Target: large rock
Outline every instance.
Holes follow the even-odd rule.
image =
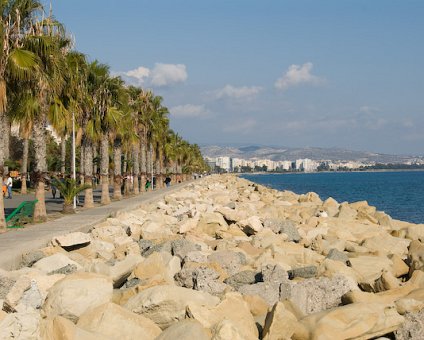
[[[142,284],[148,284],[154,282],[161,283],[174,284],[174,275],[181,269],[180,258],[164,252],[155,252],[142,262],[137,265],[133,272],[132,277],[136,277],[140,280]]]
[[[237,293],[228,293],[218,306],[213,307],[209,306],[201,306],[197,304],[189,304],[187,310],[187,314],[189,317],[198,321],[206,328],[211,328],[213,327],[225,319],[231,321],[234,326],[244,339],[258,339],[258,331],[248,305],[243,299],[241,295]]]
[[[264,340],[268,340],[291,339],[296,329],[298,321],[295,315],[285,308],[283,302],[277,302],[269,312],[266,317],[266,319],[262,334]]]
[[[258,276],[260,275],[259,274],[255,272],[250,270],[245,270],[247,271],[242,271],[231,276],[224,280],[225,283],[231,286],[236,290],[242,286],[247,284],[253,284],[259,281]]]
[[[395,340],[407,340],[422,339],[424,335],[424,310],[417,313],[407,313],[405,316],[405,321],[395,332]]]
[[[382,254],[386,253],[387,254],[395,254],[401,257],[405,258],[408,253],[408,247],[411,241],[407,239],[392,236],[386,233],[381,233],[383,234],[368,239],[361,245],[365,247],[371,252],[378,252]]]
[[[190,304],[211,307],[215,306],[219,303],[219,299],[207,293],[197,291],[175,286],[165,285],[163,286],[155,286],[147,289],[130,298],[124,307],[138,314],[142,314],[155,322],[161,329],[165,329],[174,324],[172,323],[185,319],[186,307]]]
[[[88,245],[89,244],[91,240],[90,235],[85,233],[79,232],[74,232],[68,234],[57,236],[52,239],[52,243],[55,245],[58,245],[66,249],[67,248],[71,247]]]
[[[56,254],[43,258],[34,264],[33,267],[48,274],[70,266],[76,267],[76,270],[82,270],[81,265],[74,261],[64,254],[60,253],[56,253]]]
[[[408,259],[410,270],[410,276],[414,270],[424,270],[424,244],[419,241],[415,240],[410,243],[410,245],[408,255]]]
[[[296,339],[318,339],[322,340],[343,339],[350,339],[357,338],[368,339],[380,336],[394,331],[403,323],[404,318],[397,313],[396,309],[393,305],[389,305],[372,303],[356,303],[313,314],[301,319],[300,323],[304,328],[297,328],[293,337]]]
[[[246,235],[251,236],[249,235],[254,235],[263,230],[263,225],[261,219],[257,216],[250,216],[250,217],[244,220],[242,220],[237,223],[242,229]]]
[[[197,225],[197,231],[208,235],[214,237],[217,231],[225,230],[228,228],[228,224],[220,213],[213,212],[215,213],[205,213],[201,216]]]
[[[144,316],[133,313],[122,307],[113,303],[107,303],[91,309],[80,316],[77,326],[88,331],[96,333],[115,339],[127,340],[136,339],[154,339],[161,333],[161,329],[152,321]]]
[[[51,317],[59,315],[76,322],[83,313],[90,309],[111,301],[113,293],[113,286],[112,279],[101,275],[90,273],[74,273],[59,281],[49,290],[46,301],[43,306],[43,311],[46,316]]]
[[[183,340],[194,340],[192,339],[201,340],[211,340],[211,333],[209,329],[204,328],[200,322],[194,320],[186,319],[188,320],[183,320],[174,324],[162,332],[155,340],[176,340],[174,339]]]
[[[118,225],[116,226],[110,225],[110,224],[106,222],[97,226],[91,231],[91,235],[94,239],[98,239],[104,241],[109,242],[113,244],[115,240],[119,237],[127,237],[127,235],[123,227]]]
[[[273,282],[258,282],[260,283],[244,285],[238,288],[238,292],[245,296],[252,295],[256,295],[260,297],[267,302],[269,306],[273,306],[280,298],[280,284]]]
[[[85,330],[78,327],[71,321],[63,317],[59,316],[55,316],[54,318],[49,318],[43,321],[41,325],[41,332],[40,330],[42,340],[88,340],[113,340],[113,338],[99,334],[90,332]]]
[[[15,339],[20,340],[35,339],[39,339],[40,335],[40,323],[41,319],[39,313],[34,310],[29,312],[15,313],[7,314],[0,322],[0,339]]]
[[[212,263],[215,262],[219,264],[224,270],[226,270],[229,275],[233,275],[239,271],[242,265],[246,264],[246,258],[244,254],[240,252],[226,251],[217,251],[208,256],[208,261]]]

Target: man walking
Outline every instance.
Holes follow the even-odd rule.
[[[6,183],[8,195],[7,199],[12,199],[12,191],[13,181],[9,173]]]

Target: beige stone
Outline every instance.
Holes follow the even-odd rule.
[[[227,339],[236,340],[251,340],[255,339],[256,340],[255,338],[246,338],[244,334],[241,331],[232,321],[225,319],[223,319],[212,328],[212,334],[213,332],[212,340],[229,340]]]
[[[408,273],[412,274],[414,270],[423,270],[424,268],[424,244],[419,241],[415,240],[410,243],[410,245],[408,254],[408,258],[410,265],[410,272]]]
[[[288,310],[286,308],[283,302],[277,302],[270,311],[267,315],[265,323],[262,334],[264,340],[270,340],[291,339],[295,331],[298,326],[298,321],[295,315]]]
[[[176,323],[171,326],[162,332],[155,340],[201,340],[211,340],[211,331],[205,328],[196,320],[187,319]]]
[[[189,317],[198,321],[206,328],[211,328],[221,321],[225,319],[230,321],[240,334],[244,336],[244,339],[258,339],[258,332],[255,323],[255,321],[250,311],[248,304],[244,301],[240,293],[227,293],[222,301],[218,305],[213,307],[209,306],[202,306],[198,304],[189,304],[187,308],[187,314]]]
[[[397,329],[403,322],[405,318],[398,314],[394,305],[388,305],[376,303],[356,303],[309,315],[299,321],[304,328],[297,329],[294,334],[293,339],[313,339],[322,340],[363,338],[368,339],[389,333]]]
[[[4,318],[0,320],[0,339],[16,339],[21,340],[34,339],[38,339],[40,336],[40,323],[41,319],[39,313],[33,310],[33,311],[14,313],[7,314]]]
[[[261,219],[257,216],[251,216],[246,219],[239,221],[238,224],[242,230],[247,234],[245,235],[254,235],[258,233],[263,230],[263,225]]]
[[[119,225],[115,226],[109,224],[109,222],[104,222],[104,223],[97,225],[91,232],[91,236],[95,239],[97,239],[108,242],[113,244],[115,239],[118,237],[127,237],[127,236],[123,227]]]
[[[96,333],[115,339],[129,340],[134,339],[154,339],[161,333],[161,329],[152,321],[144,316],[133,313],[127,309],[124,308],[113,303],[107,303],[91,309],[80,316],[77,326],[88,331]]]
[[[152,281],[158,281],[165,282],[169,284],[174,284],[174,276],[181,268],[180,259],[177,257],[164,252],[155,252],[142,262],[137,265],[134,270],[132,276],[140,279],[143,283],[147,284]]]
[[[72,274],[57,282],[49,291],[45,302],[42,309],[44,313],[47,317],[53,317],[57,315],[63,316],[73,321],[77,321],[79,317],[87,310],[111,301],[112,297],[113,289],[112,279],[104,276],[92,273],[81,273]]]
[[[78,270],[82,270],[82,269],[81,265],[76,262],[72,260],[66,255],[62,253],[56,253],[56,254],[46,257],[36,262],[32,267],[46,273],[49,273],[62,268],[66,266],[71,265],[75,266]]]
[[[355,258],[349,258],[353,269],[360,274],[361,284],[365,284],[373,287],[375,281],[380,278],[383,272],[390,270],[392,265],[392,261],[386,257],[370,256],[359,256]]]
[[[400,277],[405,275],[408,274],[409,270],[409,268],[407,264],[402,260],[400,256],[396,255],[394,255],[389,257],[392,262],[391,270],[392,274],[396,277]]]
[[[71,321],[65,318],[60,316],[55,316],[57,317],[47,319],[42,322],[41,329],[41,340],[103,340],[114,340],[114,338],[90,332],[82,329],[78,327]]]
[[[135,313],[144,315],[155,322],[161,329],[165,329],[173,324],[173,323],[184,319],[187,305],[196,305],[212,307],[219,303],[219,299],[207,293],[170,285],[163,285],[161,286],[155,286],[147,289],[130,298],[124,306],[126,308]]]
[[[396,237],[394,237],[384,232],[379,235],[368,239],[361,245],[369,249],[370,252],[378,252],[382,254],[395,254],[404,259],[408,253],[408,247],[410,243],[410,240]]]
[[[214,237],[217,231],[226,230],[228,227],[228,225],[221,214],[216,212],[212,212],[214,213],[204,213],[200,218],[198,224],[196,228],[198,231],[210,236]]]
[[[57,236],[52,239],[52,244],[54,245],[58,245],[62,247],[65,247],[80,246],[89,244],[91,240],[90,235],[85,233],[79,232],[72,232],[74,233],[70,233],[63,235]]]
[[[248,304],[250,311],[253,316],[260,316],[265,315],[268,313],[268,309],[269,307],[267,302],[262,298],[257,295],[244,295],[243,297],[244,301]]]

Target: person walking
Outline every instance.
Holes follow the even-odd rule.
[[[8,195],[7,199],[12,199],[12,192],[13,182],[12,178],[9,173],[6,183]]]

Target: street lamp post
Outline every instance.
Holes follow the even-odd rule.
[[[76,156],[75,137],[75,115],[73,111],[72,113],[72,177],[75,182],[76,182]],[[74,196],[73,201],[73,208],[76,209],[76,196]]]

